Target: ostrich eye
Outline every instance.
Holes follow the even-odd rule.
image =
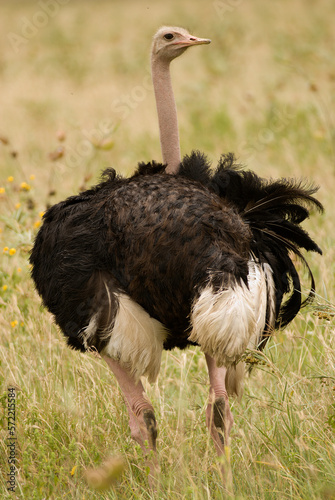
[[[168,33],[164,35],[164,38],[167,40],[171,40],[175,37],[174,36],[172,33]]]

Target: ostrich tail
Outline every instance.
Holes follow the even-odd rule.
[[[212,173],[208,159],[201,153],[196,151],[184,157],[180,167],[180,175],[197,181],[207,188],[213,191],[237,211],[243,220],[250,228],[252,232],[252,240],[250,245],[251,257],[263,266],[269,265],[273,276],[275,296],[275,328],[282,328],[292,321],[302,306],[313,298],[315,290],[315,284],[312,272],[306,260],[302,254],[302,250],[322,253],[318,245],[300,225],[308,217],[313,209],[323,212],[322,204],[313,196],[317,190],[315,186],[309,185],[305,182],[293,179],[265,180],[253,172],[245,170],[235,163],[234,155],[230,153],[221,157],[217,169]],[[300,279],[295,262],[300,260],[307,269],[310,279],[310,291],[306,300],[302,301]],[[259,347],[263,348],[268,337],[265,335]]]
[[[258,261],[263,264],[268,263],[272,270],[276,294],[276,317],[275,328],[284,327],[294,318],[302,306],[312,299],[315,291],[315,284],[312,272],[300,250],[312,251],[322,254],[321,250],[317,244],[300,225],[309,216],[312,209],[323,211],[322,204],[313,196],[318,188],[301,181],[292,179],[264,180],[253,172],[243,170],[234,163],[234,157],[231,153],[222,157],[216,171],[212,177],[210,186],[219,196],[224,198],[236,208],[242,218],[249,226],[253,234],[251,245],[251,252]],[[295,266],[296,259],[302,261],[308,271],[310,278],[310,291],[306,301],[301,301],[301,287],[299,274]],[[294,262],[291,255],[295,256]]]

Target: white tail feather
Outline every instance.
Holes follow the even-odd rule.
[[[108,343],[102,353],[116,360],[138,380],[142,376],[147,376],[150,383],[154,382],[157,378],[159,372],[163,347],[163,343],[167,336],[167,332],[163,325],[158,321],[150,316],[141,306],[136,303],[125,294],[118,295],[119,307],[115,320],[114,325],[110,333],[110,338]]]
[[[190,340],[198,343],[204,352],[214,358],[218,366],[228,366],[235,363],[245,350],[252,334],[254,332],[256,323],[254,311],[254,301],[249,289],[243,282],[241,284],[231,288],[214,292],[211,285],[204,288],[199,297],[193,306],[191,316],[191,320],[193,328],[189,337]]]
[[[203,351],[213,357],[218,366],[227,366],[226,385],[227,393],[240,395],[243,389],[243,382],[245,371],[245,363],[237,361],[247,348],[256,349],[266,325],[267,301],[270,300],[268,309],[271,323],[274,317],[274,287],[271,268],[265,269],[251,258],[249,262],[248,286],[242,283],[228,289],[215,292],[210,284],[203,289],[199,297],[193,306],[191,315],[192,329],[189,339],[198,343]]]

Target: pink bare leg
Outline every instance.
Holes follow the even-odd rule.
[[[157,429],[153,406],[151,404],[140,381],[136,383],[133,377],[116,361],[106,356],[102,356],[114,374],[117,380],[125,400],[129,416],[129,424],[131,432],[131,436],[141,447],[145,455],[148,456],[147,464],[150,468],[151,472],[154,474],[157,468],[156,449],[156,445]],[[149,457],[150,451],[154,454],[154,457]]]
[[[206,354],[206,359],[210,382],[209,403],[206,412],[206,422],[212,438],[214,442],[216,450],[219,456],[225,456],[226,460],[226,464],[222,466],[222,472],[227,488],[231,483],[231,474],[229,460],[230,440],[229,435],[234,422],[233,416],[230,409],[227,391],[226,392],[225,380],[227,369],[223,367],[217,367],[215,360]]]

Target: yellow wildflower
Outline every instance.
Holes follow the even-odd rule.
[[[35,221],[34,224],[34,228],[38,228],[41,224],[41,221],[39,220],[37,221]]]
[[[21,203],[17,203],[16,205],[15,203],[15,209],[19,209],[21,207]]]
[[[72,469],[70,473],[72,477],[75,473],[75,471],[77,467],[77,465],[75,465]]]
[[[39,212],[40,219],[41,217],[42,219],[45,213],[45,211],[43,211]]]
[[[15,248],[11,248],[9,251],[9,255],[12,256],[16,253],[16,249]]]
[[[5,192],[5,188],[4,187],[0,187],[0,194],[4,194]]]
[[[16,320],[12,321],[11,320],[11,324],[10,322],[12,328],[14,328],[18,325],[18,321]]]
[[[2,288],[3,291],[5,291],[9,288],[8,287],[7,285],[3,285]]]
[[[25,191],[29,191],[31,188],[31,186],[25,182],[22,182],[20,185],[20,190]]]
[[[22,272],[22,268],[20,267],[18,267],[17,270],[18,273],[21,273]]]
[[[3,253],[6,253],[10,250],[9,249],[7,246],[3,248]]]
[[[14,181],[14,177],[13,176],[9,176],[7,179],[8,182],[13,182]]]
[[[35,179],[35,175],[33,174],[31,174],[29,178],[30,180],[34,180]]]

